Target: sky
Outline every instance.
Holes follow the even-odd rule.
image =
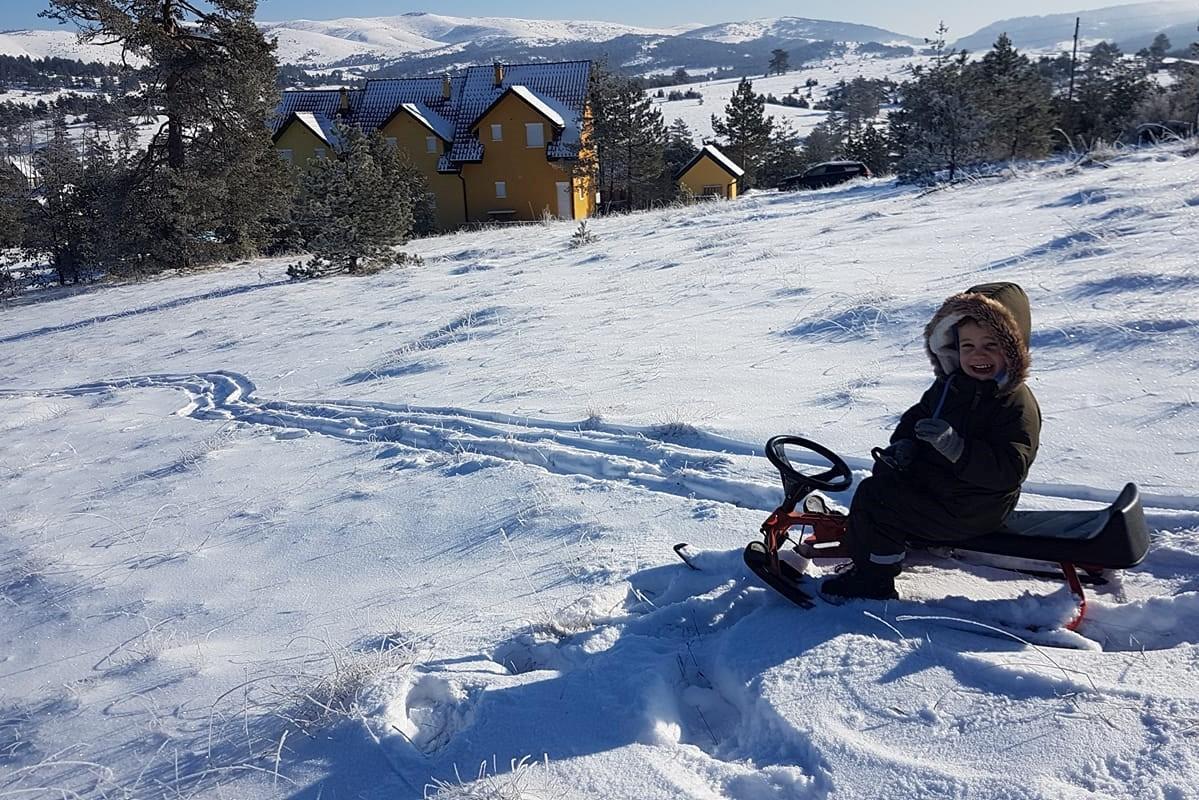
[[[609,0],[603,4],[565,3],[554,0],[526,0],[504,5],[498,15],[516,17],[558,19],[568,18],[606,20],[638,25],[666,27],[687,23],[719,23],[764,17],[797,16],[874,25],[900,33],[920,36],[930,34],[943,19],[949,27],[952,38],[966,36],[998,19],[1076,11],[1122,4],[1115,0],[1010,0],[998,7],[948,0],[893,2],[886,0],[810,0],[801,4],[784,0],[742,0],[736,3],[697,4],[692,0],[660,0],[650,5],[641,0]],[[334,17],[394,15],[411,11],[426,11],[455,16],[497,16],[497,5],[483,0],[440,0],[436,3],[397,3],[392,0],[341,0],[333,5],[323,0],[260,0],[260,20],[325,19]],[[37,17],[37,12],[47,4],[41,0],[0,0],[0,29],[51,28],[54,23]]]

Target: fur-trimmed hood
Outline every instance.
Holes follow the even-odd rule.
[[[1006,374],[1000,386],[1000,393],[1009,393],[1024,383],[1027,377],[1031,359],[1028,344],[1031,332],[1031,312],[1028,297],[1022,288],[1014,283],[991,283],[972,287],[964,292],[948,297],[925,328],[925,348],[937,376],[942,377],[960,371],[955,326],[964,318],[973,318],[979,324],[992,330],[998,338],[1007,362]]]

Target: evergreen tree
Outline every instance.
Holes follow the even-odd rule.
[[[3,260],[3,251],[15,248],[21,244],[25,225],[25,220],[30,194],[28,183],[23,174],[13,167],[0,154],[0,261]]]
[[[767,76],[772,74],[781,75],[789,71],[789,55],[787,51],[780,48],[772,49],[767,72]]]
[[[1052,86],[1037,70],[1029,59],[1015,50],[1009,37],[1005,33],[1000,35],[994,46],[980,61],[970,65],[968,77],[975,83],[975,101],[986,125],[982,156],[989,159],[1038,158],[1050,152],[1052,130],[1059,123],[1053,107]]]
[[[844,146],[844,154],[846,158],[859,161],[865,164],[874,175],[883,175],[891,172],[890,144],[885,134],[871,122],[867,122],[860,130],[847,136]]]
[[[664,151],[664,168],[671,181],[672,189],[672,198],[677,192],[677,184],[675,177],[698,153],[700,149],[696,146],[694,134],[682,119],[675,119],[668,129],[666,145]]]
[[[59,126],[47,147],[40,152],[36,164],[40,177],[38,201],[26,205],[26,224],[22,247],[27,258],[44,262],[53,269],[60,284],[64,285],[90,279],[115,266],[121,256],[118,245],[123,227],[128,221],[111,198],[122,193],[121,177],[124,173],[102,144],[95,145],[86,157],[68,137],[64,126]]]
[[[337,125],[334,132],[337,142],[333,157],[313,161],[300,173],[300,195],[297,211],[299,232],[312,256],[310,261],[289,271],[295,277],[309,277],[340,272],[361,273],[384,268],[396,260],[393,248],[407,241],[414,224],[415,209],[428,192],[422,176],[409,162],[406,154],[389,143],[378,133],[368,137],[355,127]]]
[[[784,120],[781,124],[775,124],[770,136],[769,145],[763,165],[758,177],[758,185],[764,187],[775,187],[782,179],[800,172],[803,162],[800,150],[800,137],[788,121]]]
[[[979,159],[982,154],[982,140],[985,130],[967,75],[967,54],[946,48],[945,37],[948,30],[942,23],[932,44],[933,58],[928,66],[917,66],[912,68],[913,80],[902,86],[902,108],[890,117],[891,137],[899,152],[899,171],[907,177],[927,176],[940,170],[947,170],[949,179],[953,179],[962,167]]]
[[[593,143],[598,160],[597,181],[601,195],[607,208],[646,208],[670,198],[673,193],[672,180],[663,160],[667,136],[661,113],[646,94],[637,80],[615,74],[596,64],[592,70],[589,105],[592,116]]]
[[[767,159],[771,146],[771,135],[774,129],[774,117],[765,115],[765,98],[753,91],[752,83],[743,77],[725,109],[724,119],[713,115],[711,119],[714,132],[722,141],[722,147],[728,156],[745,171],[745,186],[752,187],[757,185],[757,176]]]
[[[810,166],[821,162],[839,159],[844,155],[845,149],[846,131],[843,118],[839,112],[830,112],[827,117],[814,127],[804,141],[801,153],[802,166]]]
[[[1144,64],[1124,58],[1119,46],[1106,42],[1101,42],[1090,50],[1088,59],[1080,71],[1074,104],[1069,110],[1072,131],[1086,141],[1118,139],[1134,124],[1137,110],[1149,96],[1151,87]]]
[[[129,184],[131,206],[152,220],[161,237],[138,237],[130,262],[147,271],[248,255],[264,242],[269,220],[282,216],[281,198],[287,198],[283,172],[271,154],[267,122],[276,105],[274,44],[267,42],[254,20],[256,0],[52,0],[46,17],[78,24],[81,40],[119,43],[125,53],[146,60],[139,74],[143,103],[167,120],[140,159]]]

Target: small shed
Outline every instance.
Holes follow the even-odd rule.
[[[713,144],[705,144],[691,161],[678,172],[676,178],[681,188],[687,189],[694,197],[705,198],[719,197],[726,199],[733,199],[737,197],[741,188],[740,183],[744,171]]]

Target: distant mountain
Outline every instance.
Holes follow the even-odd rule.
[[[73,29],[63,27],[51,30],[34,30],[0,31],[0,54],[29,57],[35,59],[47,57],[57,57],[82,60],[88,62],[121,62],[121,51],[119,47],[108,45],[80,44]]]
[[[372,57],[378,60],[394,60],[420,53],[460,49],[465,46],[490,42],[542,47],[574,42],[599,42],[627,35],[662,37],[678,34],[682,30],[642,28],[606,22],[539,20],[494,17],[464,18],[419,12],[413,12],[397,16],[311,21],[307,20],[261,23],[264,33],[278,39],[280,61],[297,64],[326,64],[352,58]]]
[[[496,17],[465,18],[418,12],[395,16],[314,21],[306,20],[260,23],[265,33],[278,41],[279,61],[308,68],[352,66],[362,72],[382,69],[385,75],[417,75],[459,69],[463,66],[497,60],[515,63],[523,61],[597,59],[638,74],[668,72],[679,67],[695,70],[735,69],[752,72],[765,71],[772,48],[787,49],[792,64],[837,55],[862,44],[875,43],[868,51],[882,56],[922,42],[918,39],[871,26],[792,17],[770,18],[708,26],[683,26],[665,29],[637,27],[608,22],[537,20]],[[116,61],[120,56],[118,48],[80,45],[66,28],[52,31],[19,31],[0,34],[0,52],[35,57],[50,55],[80,58],[91,61]]]
[[[1157,33],[1165,32],[1175,46],[1183,46],[1199,38],[1195,28],[1199,18],[1199,4],[1191,0],[1170,0],[1170,1],[1117,6],[1100,9],[1049,15],[1011,18],[994,23],[956,41],[954,47],[971,51],[989,50],[1001,33],[1007,33],[1017,48],[1027,50],[1057,51],[1070,48],[1074,32],[1075,18],[1081,18],[1080,39],[1087,45],[1101,40],[1114,41],[1127,52],[1134,52],[1148,45]]]
[[[683,38],[700,39],[731,44],[739,44],[763,39],[853,42],[876,42],[885,44],[914,45],[923,44],[923,39],[899,34],[873,26],[794,17],[776,18],[727,23],[697,28],[681,34]]]

